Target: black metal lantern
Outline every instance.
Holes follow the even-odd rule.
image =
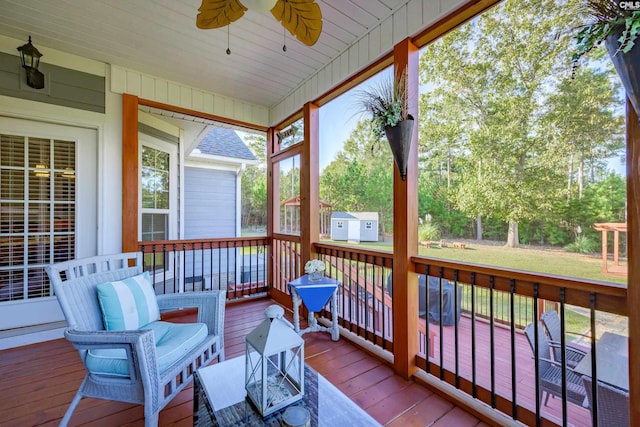
[[[28,43],[17,48],[20,53],[21,63],[26,72],[27,81],[27,85],[38,90],[44,88],[44,75],[38,70],[40,59],[43,55],[31,44],[31,36],[29,36]]]

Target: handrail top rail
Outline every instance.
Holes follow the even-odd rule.
[[[235,242],[258,241],[263,241],[268,244],[270,238],[267,236],[254,236],[248,237],[239,237],[217,238],[182,239],[166,240],[144,241],[138,241],[138,247],[157,245],[170,245],[175,244],[179,245],[186,244],[213,243]]]
[[[359,254],[379,257],[393,259],[393,252],[375,249],[367,249],[357,248],[352,246],[340,244],[321,242],[313,242],[313,246],[317,248],[327,249],[332,250],[339,250],[353,252]]]
[[[301,235],[282,233],[273,233],[272,235],[272,239],[280,240],[284,241],[288,241],[296,243],[300,243],[301,241]]]
[[[582,278],[554,275],[550,274],[533,272],[503,267],[495,267],[481,264],[471,263],[462,263],[445,259],[420,256],[412,256],[411,261],[417,265],[427,265],[467,271],[507,279],[513,279],[526,282],[550,285],[587,292],[593,292],[610,295],[617,297],[626,298],[627,292],[627,286],[615,283]]]

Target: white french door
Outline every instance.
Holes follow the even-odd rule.
[[[44,269],[48,264],[97,254],[97,198],[98,190],[97,130],[0,116],[0,312],[0,329],[9,329],[60,321],[63,317]]]

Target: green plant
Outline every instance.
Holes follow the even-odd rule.
[[[385,128],[396,126],[399,122],[411,118],[408,109],[407,71],[406,67],[396,80],[391,74],[377,83],[363,89],[358,90],[355,95],[356,101],[360,112],[372,115],[370,121],[372,125],[373,133],[377,140],[380,140],[385,133]]]
[[[620,45],[618,50],[627,53],[633,48],[640,32],[640,10],[629,10],[621,5],[625,5],[630,2],[622,2],[618,0],[587,0],[586,5],[586,14],[592,22],[582,27],[576,36],[577,44],[577,49],[572,58],[574,72],[580,58],[602,43],[606,38],[622,29],[622,33],[618,40]]]
[[[430,222],[426,222],[419,225],[418,230],[418,235],[419,241],[423,241],[440,240],[440,231],[437,225]]]
[[[598,245],[593,241],[587,237],[582,235],[578,235],[575,240],[575,241],[565,246],[564,249],[565,251],[586,254],[588,254],[596,252]]]

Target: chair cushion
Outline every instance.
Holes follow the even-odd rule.
[[[159,309],[155,293],[150,281],[150,276],[147,271],[141,274],[119,281],[109,282],[97,285],[98,298],[102,312],[105,329],[110,330],[134,330],[160,319]]]
[[[207,324],[200,323],[176,324],[162,321],[155,321],[139,329],[151,329],[154,333],[154,338],[159,371],[163,372],[204,341],[208,334]],[[125,349],[95,349],[88,351],[85,361],[86,368],[93,373],[117,376],[129,376],[129,369]]]

